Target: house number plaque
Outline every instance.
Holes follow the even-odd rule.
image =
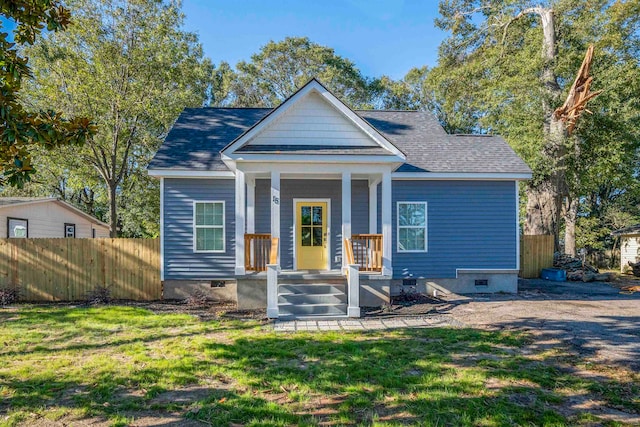
[[[279,205],[279,197],[275,196],[272,196],[272,200],[273,204]]]

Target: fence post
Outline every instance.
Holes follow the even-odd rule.
[[[265,267],[267,267],[267,317],[270,318],[275,319],[279,317],[278,304],[278,297],[277,293],[278,287],[278,264],[269,264]]]
[[[347,268],[348,268],[348,317],[361,317],[359,302],[360,287],[359,284],[359,264],[349,264]]]

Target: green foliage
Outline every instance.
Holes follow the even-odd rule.
[[[183,18],[179,2],[139,0],[72,0],[67,3],[74,11],[74,24],[65,33],[51,33],[28,51],[34,65],[35,81],[24,94],[35,105],[56,104],[62,111],[89,115],[96,120],[99,130],[84,148],[52,156],[47,154],[38,158],[49,173],[41,185],[45,191],[61,193],[99,214],[104,212],[111,224],[113,237],[119,229],[123,235],[136,237],[158,235],[158,182],[146,174],[146,167],[182,108],[202,106],[208,98],[213,70],[209,61],[205,59],[196,35],[182,30]]]
[[[580,118],[574,136],[567,141],[566,175],[569,196],[580,201],[580,217],[577,233],[581,244],[596,248],[610,244],[605,213],[611,209],[622,211],[630,209],[620,195],[637,192],[638,184],[638,151],[640,147],[640,66],[640,4],[637,0],[621,1],[600,0],[587,2],[576,0],[551,0],[533,3],[525,0],[504,2],[496,0],[445,0],[440,3],[440,17],[435,23],[451,35],[441,44],[439,63],[430,73],[429,77],[445,117],[454,120],[453,128],[464,128],[476,121],[479,130],[501,134],[534,170],[534,187],[552,174],[545,150],[545,127],[549,125],[549,115],[541,106],[550,103],[554,108],[561,105],[580,65],[588,44],[595,43],[595,54],[591,72],[594,80],[593,90],[604,89],[603,93],[587,106],[594,114],[585,114]],[[551,65],[542,60],[542,30],[539,16],[526,14],[515,20],[527,7],[538,6],[554,8],[556,20],[557,55]],[[549,66],[560,90],[551,90],[543,84],[541,77]]]
[[[15,43],[9,42],[7,33],[0,31],[0,186],[7,184],[11,186],[21,187],[30,180],[35,171],[32,161],[32,153],[36,146],[51,150],[64,145],[80,146],[93,135],[96,129],[89,119],[80,117],[69,119],[58,112],[52,111],[52,104],[43,105],[41,111],[32,112],[27,109],[19,94],[25,80],[32,76],[27,56],[22,55],[20,48],[34,43],[37,37],[43,29],[52,32],[66,29],[70,22],[70,12],[59,0],[0,0],[0,14],[15,22],[14,39]]]
[[[318,78],[339,97],[354,108],[365,108],[371,106],[372,92],[376,87],[376,82],[364,77],[351,61],[335,54],[333,49],[313,42],[306,37],[288,37],[278,42],[270,41],[251,57],[251,61],[247,62],[242,61],[237,64],[235,72],[231,71],[227,63],[222,63],[217,71],[214,86],[214,98],[217,93],[216,105],[223,105],[257,107],[275,107],[313,77]]]

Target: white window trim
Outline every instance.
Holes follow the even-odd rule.
[[[224,200],[193,200],[192,207],[192,237],[193,253],[226,253],[226,205]],[[222,226],[216,226],[206,225],[196,226],[196,203],[218,203],[222,204],[223,218]],[[222,250],[197,250],[196,229],[198,228],[222,228],[223,244]]]
[[[428,253],[428,203],[425,201],[396,201],[396,234],[397,240],[396,253]],[[424,250],[407,250],[401,249],[400,240],[400,234],[399,232],[401,228],[421,228],[418,226],[400,226],[399,221],[400,216],[399,212],[399,208],[401,204],[420,204],[424,205],[425,212],[424,239]]]

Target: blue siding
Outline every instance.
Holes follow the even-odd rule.
[[[514,182],[502,181],[394,181],[392,197],[393,205],[393,268],[395,277],[405,277],[411,274],[415,277],[436,278],[455,278],[456,269],[470,268],[499,269],[516,269],[516,203]],[[428,201],[428,253],[397,253],[397,205],[398,201]]]
[[[392,198],[393,258],[394,277],[454,278],[458,268],[516,269],[516,204],[514,183],[501,181],[394,181]],[[235,254],[235,213],[234,180],[166,179],[164,186],[164,250],[165,280],[230,278],[234,276]],[[341,180],[292,180],[282,179],[281,184],[281,251],[283,269],[293,269],[293,198],[331,198],[331,265],[335,270],[341,266],[334,258],[341,255]],[[225,254],[209,253],[193,253],[193,200],[225,200],[226,250]],[[428,253],[397,253],[397,205],[398,201],[428,201]],[[368,186],[365,180],[352,181],[352,230],[354,234],[368,232]],[[256,233],[270,233],[270,180],[262,179],[256,181]],[[378,186],[378,204],[382,200]]]
[[[165,280],[230,278],[234,277],[235,253],[235,181],[231,179],[172,179],[164,178],[164,256]],[[193,200],[225,200],[225,232],[226,236],[225,253],[194,253],[193,248]]]
[[[293,198],[331,198],[331,241],[330,256],[332,269],[340,269],[341,263],[335,262],[335,256],[341,256],[342,236],[341,232],[342,216],[341,180],[294,180],[282,179],[281,184],[280,204],[281,228],[281,264],[283,269],[293,269]],[[352,234],[368,233],[368,182],[363,180],[352,180]],[[256,233],[270,233],[270,180],[256,180]]]

